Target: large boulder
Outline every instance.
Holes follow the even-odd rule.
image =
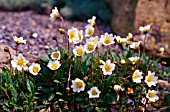
[[[170,57],[170,0],[106,0],[108,4],[109,5],[113,15],[112,14],[111,26],[112,30],[117,34],[121,36],[125,36],[130,32],[134,33],[132,32],[138,31],[139,26],[150,24],[153,24],[152,29],[156,31],[154,31],[155,34],[151,36],[155,38],[153,42],[149,42],[154,46],[153,50],[156,47],[162,47],[166,48],[167,55],[164,57]]]
[[[114,32],[122,36],[125,36],[130,30],[131,32],[134,27],[135,15],[135,11],[138,1],[139,0],[106,0],[108,4],[109,5],[112,12],[113,13],[111,23],[111,27]]]

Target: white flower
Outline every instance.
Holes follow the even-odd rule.
[[[79,31],[77,28],[73,27],[70,29],[69,29],[67,33],[69,37],[69,42],[75,44],[77,44],[81,37],[78,36],[82,33],[80,32]]]
[[[147,26],[140,27],[139,30],[145,34],[149,32],[151,26],[149,25],[145,25]]]
[[[138,49],[140,45],[141,41],[137,42],[133,42],[130,46],[130,48],[134,49]]]
[[[84,53],[84,48],[81,44],[80,46],[76,46],[73,50],[74,55],[77,56],[82,56]]]
[[[107,46],[115,43],[114,41],[115,37],[114,39],[113,34],[104,33],[106,34],[102,35],[101,36],[100,41],[103,45]]]
[[[34,75],[37,75],[38,73],[41,69],[40,64],[36,63],[32,63],[32,64],[29,68],[29,72]]]
[[[89,98],[98,98],[100,93],[102,92],[100,91],[99,90],[97,87],[92,87],[87,93],[89,94]]]
[[[141,79],[143,78],[142,74],[143,73],[138,70],[135,70],[135,71],[132,76],[133,81],[137,83],[141,83]]]
[[[72,80],[72,82],[71,89],[72,87],[74,92],[78,92],[79,94],[80,91],[84,91],[85,87],[85,82],[84,84],[83,80],[81,80],[78,78],[74,79],[76,80]]]
[[[53,61],[49,61],[49,62],[47,66],[48,67],[52,70],[57,70],[61,65],[59,61],[57,60]]]
[[[61,56],[59,49],[57,52],[52,52],[51,54],[51,58],[54,60],[60,60]]]
[[[96,37],[91,37],[88,39],[86,39],[86,42],[92,42],[97,45],[99,44],[98,36],[94,36]]]
[[[92,42],[88,42],[84,45],[84,49],[86,53],[91,53],[95,50],[97,45]]]
[[[107,60],[105,64],[104,62],[103,65],[100,65],[100,68],[102,68],[103,74],[106,75],[111,75],[113,70],[115,70],[115,64],[110,62],[112,61],[111,60]]]
[[[132,33],[128,33],[128,36],[126,36],[127,40],[131,40],[133,38],[133,34]]]
[[[117,93],[118,92],[121,90],[121,86],[119,85],[114,85],[114,89]]]
[[[93,35],[94,33],[94,29],[95,31],[94,27],[89,24],[86,26],[85,27],[85,36],[88,37]]]
[[[29,61],[25,59],[21,53],[17,56],[19,57],[13,57],[15,58],[11,61],[12,67],[17,68],[17,70],[21,71],[23,67],[25,67],[28,62],[29,64]]]
[[[92,19],[88,19],[88,21],[87,21],[91,26],[95,26],[96,24],[95,19],[96,21],[96,16],[93,16]]]
[[[115,34],[114,38],[116,38],[117,43],[122,44],[127,43],[127,38],[121,38],[120,36],[116,36]]]
[[[50,19],[53,21],[59,18],[60,16],[59,12],[56,6],[53,10],[52,8],[52,13],[50,15]]]
[[[26,40],[23,39],[23,37],[19,37],[13,36],[14,41],[18,44],[26,44]]]
[[[155,72],[148,71],[148,75],[145,77],[145,81],[149,87],[153,86],[151,85],[156,86],[158,77],[156,75],[155,77]]]
[[[78,39],[75,39],[74,42],[75,44],[80,43],[83,39],[83,30],[78,30],[77,28],[78,32],[77,30],[78,34]]]
[[[133,63],[131,64],[136,64],[138,62],[139,58],[140,57],[129,57],[131,58],[127,58]]]
[[[158,92],[159,91],[152,90],[148,90],[148,92],[146,96],[149,100],[149,101],[154,102],[160,98],[156,95]]]

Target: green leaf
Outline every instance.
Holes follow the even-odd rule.
[[[106,81],[106,87],[111,86],[112,82],[114,78],[115,74],[113,74],[109,76]]]
[[[29,92],[33,93],[34,91],[34,85],[31,80],[27,79],[26,82],[27,88],[29,91]]]
[[[56,92],[57,95],[64,95],[60,92]]]
[[[18,94],[16,90],[12,84],[10,84],[10,89],[12,96],[15,96],[13,97],[17,98]]]
[[[104,101],[106,105],[111,104],[112,104],[112,103],[116,98],[116,94],[114,94],[106,93],[104,97],[103,96],[103,101]]]
[[[6,83],[10,83],[11,81],[11,77],[8,71],[7,70],[4,74],[6,82]]]
[[[80,102],[84,101],[83,98],[75,98],[75,100]]]
[[[88,71],[87,70],[88,66],[87,65],[88,60],[90,56],[91,55],[87,55],[87,56],[82,62],[82,66],[81,70],[83,75],[87,74]]]
[[[62,99],[57,100],[60,102],[64,102],[64,100]]]

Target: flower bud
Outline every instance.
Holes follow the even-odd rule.
[[[102,64],[106,63],[102,60],[99,60],[100,65],[101,64]]]
[[[168,63],[164,61],[161,62],[162,65],[166,65]]]
[[[118,92],[121,90],[121,86],[119,85],[114,85],[114,89],[117,93]]]
[[[133,88],[128,88],[127,90],[127,94],[133,94]]]
[[[61,28],[60,27],[58,31],[61,33],[59,34],[65,34],[65,30]]]
[[[158,50],[158,53],[163,53],[164,52],[164,48],[162,47],[161,46]]]
[[[120,62],[121,64],[125,64],[126,62],[123,58]]]
[[[9,48],[7,47],[5,47],[4,50],[4,52],[9,52]]]

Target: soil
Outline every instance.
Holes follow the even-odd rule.
[[[41,15],[36,13],[32,11],[18,12],[4,12],[0,11],[0,45],[4,44],[9,46],[10,47],[15,50],[16,48],[16,44],[13,39],[12,37],[16,35],[17,36],[21,36],[28,41],[26,45],[19,45],[18,47],[19,51],[23,53],[27,58],[28,53],[29,54],[34,57],[40,57],[40,56],[43,52],[48,53],[46,46],[49,46],[55,49],[59,48],[56,45],[56,41],[53,40],[53,37],[57,37],[58,39],[59,46],[62,46],[64,42],[63,37],[58,31],[59,28],[62,28],[61,20],[58,20],[54,22],[50,22],[49,15]],[[87,23],[86,21],[82,22],[77,21],[73,22],[68,20],[64,20],[65,28],[66,29],[73,27],[84,30]],[[106,25],[102,25],[100,22],[98,26],[99,32],[99,34],[103,34],[105,32],[109,32],[110,34],[111,30],[110,27]]]

